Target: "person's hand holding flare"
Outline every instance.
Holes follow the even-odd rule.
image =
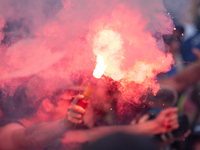
[[[68,109],[66,119],[66,125],[68,126],[70,124],[79,124],[83,122],[83,116],[85,113],[85,109],[78,105],[77,105],[79,101],[83,100],[84,99],[84,95],[77,95],[73,101],[72,102]]]

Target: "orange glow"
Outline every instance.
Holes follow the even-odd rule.
[[[136,63],[133,68],[129,71],[128,72],[126,78],[129,78],[129,80],[133,81],[139,84],[143,83],[146,79],[150,79],[154,78],[155,74],[153,71],[154,70],[156,66],[153,64],[148,64],[144,62],[136,62]]]
[[[96,78],[101,78],[101,77],[103,74],[106,68],[106,65],[104,64],[104,60],[100,54],[98,54],[97,57],[97,63],[95,68],[93,72],[93,76]]]

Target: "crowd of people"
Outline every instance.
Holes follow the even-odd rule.
[[[48,149],[58,149],[63,147],[71,149],[76,148],[76,149],[89,144],[104,136],[117,132],[121,132],[130,134],[153,135],[165,133],[176,129],[179,127],[178,120],[177,108],[168,108],[160,112],[156,118],[148,121],[140,120],[137,124],[133,122],[123,125],[115,123],[110,123],[108,122],[101,125],[94,125],[102,121],[98,120],[92,124],[83,123],[83,117],[86,112],[85,109],[78,105],[78,102],[84,99],[84,95],[80,95],[85,88],[77,85],[74,85],[69,82],[61,81],[50,85],[51,81],[45,80],[37,76],[33,76],[24,84],[18,87],[12,97],[6,96],[2,88],[1,98],[1,102],[4,102],[1,109],[3,114],[1,122],[2,126],[0,129],[0,136],[1,142],[0,149],[37,149],[41,148]],[[111,95],[108,95],[107,91],[108,87],[106,85],[97,87],[93,94],[93,99],[98,97],[96,96],[100,94],[103,102],[111,100]],[[106,113],[107,109],[111,108],[112,104],[108,102],[111,105],[107,108],[103,106],[100,113],[98,111],[97,116],[106,116],[110,113]],[[97,109],[92,109],[93,111],[97,111]],[[9,108],[11,104],[13,107]],[[6,109],[2,107],[8,107]],[[94,120],[97,117],[93,117]],[[103,119],[105,123],[107,121]]]
[[[25,150],[30,149],[59,150],[122,150],[170,150],[174,149],[179,150],[197,150],[200,146],[200,134],[199,113],[200,103],[199,90],[200,90],[198,82],[200,78],[200,52],[198,43],[195,45],[186,45],[194,42],[199,36],[198,31],[194,36],[183,42],[184,27],[177,26],[174,30],[172,35],[164,35],[163,40],[165,43],[166,52],[171,52],[175,61],[169,72],[160,74],[157,77],[161,88],[156,95],[149,93],[141,107],[131,103],[124,102],[123,105],[118,105],[121,94],[118,88],[119,83],[106,76],[102,76],[99,80],[94,90],[86,107],[82,107],[79,103],[85,99],[84,91],[87,89],[87,82],[81,81],[81,73],[78,77],[58,78],[54,80],[36,73],[29,76],[12,79],[9,84],[0,80],[0,150]],[[10,45],[9,41],[9,37],[5,36],[1,43]],[[14,90],[10,88],[15,81],[19,82]]]
[[[158,114],[152,118],[148,111],[150,106],[146,105],[145,107],[141,108],[129,105],[129,108],[123,116],[119,116],[116,105],[117,101],[120,97],[120,93],[117,89],[117,83],[105,76],[99,81],[91,97],[90,103],[86,109],[78,105],[80,101],[84,99],[83,93],[86,87],[71,80],[61,79],[53,82],[38,75],[34,75],[23,81],[15,90],[13,96],[10,96],[4,84],[1,89],[1,101],[0,142],[1,140],[0,149],[74,149],[92,149],[96,147],[103,149],[107,145],[100,144],[108,138],[107,142],[111,145],[110,149],[126,149],[130,148],[131,140],[137,137],[141,138],[137,144],[138,149],[147,149],[146,144],[143,148],[142,142],[150,140],[142,136],[154,137],[153,139],[158,143],[151,145],[153,149],[158,149],[164,146],[171,144],[175,141],[187,138],[191,131],[187,129],[177,136],[172,132],[184,125],[180,124],[177,106],[175,107],[177,98],[176,93],[182,91],[192,84],[196,83],[200,77],[200,52],[194,48],[194,52],[198,58],[196,62],[189,65],[184,69],[170,78],[160,81],[161,85],[168,88],[162,88],[158,92],[156,96],[150,96],[149,101],[154,101],[154,108],[161,108]],[[116,135],[120,138],[114,137],[117,132],[122,132]],[[162,104],[167,104],[163,108]],[[127,137],[130,141],[125,140]],[[160,92],[161,96],[159,97]]]

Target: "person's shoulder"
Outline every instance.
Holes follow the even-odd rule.
[[[13,123],[15,122],[11,123],[10,123],[2,127],[0,127],[0,139],[1,143],[0,145],[0,149],[6,149],[4,148],[8,149],[12,149],[13,148],[12,145],[13,145],[12,142],[12,138],[11,138],[13,133],[15,133],[13,132],[19,129],[23,129],[24,127],[21,125],[17,123]]]
[[[3,137],[3,140],[5,136],[6,138],[8,134],[9,135],[14,131],[18,129],[23,129],[24,128],[23,125],[16,123],[12,122],[14,123],[10,123],[2,127],[0,127],[0,139],[2,139]]]
[[[10,123],[2,127],[0,127],[0,141],[5,140],[7,140],[7,138],[10,138],[11,134],[16,130],[25,128],[23,126],[17,123],[13,123],[15,122],[11,123]]]
[[[14,122],[10,123],[9,123],[2,127],[0,127],[0,132],[2,132],[6,130],[11,130],[11,131],[16,129],[20,129],[24,128],[24,126],[18,123]]]

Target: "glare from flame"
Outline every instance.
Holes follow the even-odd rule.
[[[96,78],[101,78],[101,77],[103,74],[107,66],[107,65],[104,64],[104,60],[100,54],[98,54],[97,57],[97,63],[95,68],[93,72],[93,76]]]
[[[96,55],[100,54],[103,58],[105,63],[107,66],[104,73],[105,75],[109,76],[115,80],[120,80],[124,75],[124,73],[122,72],[120,67],[121,63],[121,62],[124,58],[123,46],[121,45],[125,42],[123,42],[120,34],[111,30],[103,30],[101,31],[95,35],[94,40],[93,51],[95,55]]]
[[[108,57],[116,54],[116,52],[117,52],[122,48],[122,44],[123,42],[121,38],[121,35],[120,34],[115,32],[111,30],[104,30],[100,31],[95,37],[94,42],[94,48],[93,50],[96,55],[102,53],[104,53],[102,54],[107,56],[108,56]]]

